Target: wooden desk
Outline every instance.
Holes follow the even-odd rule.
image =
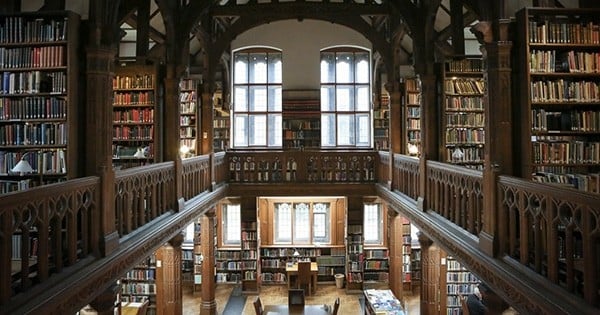
[[[291,307],[291,308],[287,305],[265,305],[264,310],[266,315],[304,315],[302,314],[311,315],[329,315],[328,311],[324,307],[324,305],[305,305],[304,307],[300,306],[296,307]]]
[[[298,265],[299,264],[295,263],[291,265],[286,264],[287,282],[288,289],[290,288],[291,284],[291,278],[292,276],[296,276],[298,273]],[[311,293],[315,293],[317,289],[318,266],[317,262],[311,262],[312,287],[313,292]]]
[[[146,301],[144,302],[122,302],[121,305],[121,315],[142,315],[146,314],[146,310],[149,303],[150,302]]]
[[[405,315],[404,310],[400,301],[396,298],[391,290],[377,290],[369,289],[363,291],[365,298],[365,314],[372,315]]]

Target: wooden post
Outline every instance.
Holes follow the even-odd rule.
[[[437,246],[433,245],[433,241],[419,231],[418,236],[419,242],[421,246],[421,293],[420,297],[421,302],[420,311],[422,315],[433,315],[439,313],[440,296],[439,292],[440,288],[440,250]]]
[[[201,295],[202,299],[200,309],[200,315],[216,315],[216,306],[217,308],[215,297],[215,277],[214,272],[215,264],[214,260],[215,254],[215,216],[214,211],[209,212],[204,215],[201,220],[201,252],[204,258],[202,265],[202,288]]]
[[[179,234],[156,251],[156,290],[157,294],[156,305],[158,315],[182,315],[182,287],[181,278],[182,254],[181,245],[183,242],[183,235]]]
[[[164,122],[163,126],[164,132],[163,136],[164,142],[164,159],[168,161],[175,161],[175,182],[176,188],[174,192],[176,195],[174,199],[178,201],[179,209],[183,208],[184,204],[182,174],[182,161],[179,153],[180,143],[179,133],[180,119],[179,96],[179,83],[180,79],[177,71],[177,65],[169,64],[166,68],[166,76],[164,80],[165,89],[164,116]]]

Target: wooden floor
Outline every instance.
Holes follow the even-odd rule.
[[[333,284],[319,284],[317,294],[306,297],[306,304],[322,305],[325,304],[333,304],[336,298],[340,296],[340,308],[338,314],[345,315],[357,315],[362,314],[361,294],[346,294],[345,289],[339,289]],[[277,304],[287,304],[287,287],[283,285],[263,285],[260,291],[260,297],[264,305]],[[183,315],[195,315],[199,314],[201,299],[201,292],[192,293],[190,288],[183,288]],[[235,286],[228,284],[218,284],[216,289],[215,298],[217,305],[217,314],[223,314],[225,306]],[[404,303],[407,310],[407,314],[414,315],[420,314],[419,305],[420,301],[418,295],[414,296],[404,296]],[[254,315],[253,302],[257,295],[248,294],[246,300],[242,315]]]

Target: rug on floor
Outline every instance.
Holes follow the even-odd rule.
[[[242,314],[246,301],[246,296],[242,294],[241,286],[237,286],[233,288],[233,289],[226,305],[223,312],[223,315],[237,315]]]

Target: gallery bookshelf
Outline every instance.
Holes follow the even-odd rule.
[[[443,106],[444,110],[442,115],[443,127],[444,150],[442,153],[446,162],[476,169],[483,169],[484,145],[484,111],[485,81],[483,75],[483,59],[479,56],[467,56],[465,57],[458,57],[448,60],[444,63]]]
[[[406,151],[408,155],[417,156],[420,151],[421,153],[421,80],[417,77],[412,78],[406,78],[404,81],[404,93],[403,97],[406,121],[405,131],[406,129]]]
[[[451,256],[447,256],[442,251],[441,256],[442,263],[440,267],[440,309],[446,309],[446,312],[441,312],[449,315],[460,314],[461,304],[461,300],[473,292],[479,281],[476,276],[470,272]],[[443,263],[445,259],[445,264]]]
[[[159,126],[161,109],[157,66],[133,63],[123,63],[116,66],[113,82],[113,164],[114,168],[126,168],[153,163],[160,160],[160,137]]]
[[[317,277],[319,282],[331,282],[335,281],[335,275],[340,274],[344,275],[346,266],[345,265],[345,258],[346,252],[344,246],[339,246],[335,247],[333,246],[331,247],[324,247],[319,250],[321,250],[320,255],[316,257],[316,261],[318,264],[318,275]]]
[[[156,295],[157,291],[156,272],[156,256],[153,254],[137,265],[118,281],[121,287],[121,289],[119,294],[120,302],[140,302],[149,301],[149,303],[146,314],[157,314],[156,307]]]
[[[389,128],[390,122],[389,118],[390,112],[390,96],[388,92],[383,88],[382,88],[378,104],[379,106],[373,110],[373,118],[374,140],[374,146],[375,150],[380,150],[385,151],[389,149]]]
[[[215,263],[215,269],[216,283],[239,283],[242,279],[242,266],[241,253],[240,248],[218,248],[216,252]]]
[[[242,270],[242,292],[259,292],[258,279],[258,242],[257,225],[256,221],[245,221],[241,223],[241,258],[242,262],[241,266]]]
[[[198,88],[201,82],[201,79],[190,76],[181,80],[179,85],[180,129],[180,153],[182,157],[189,157],[197,155],[198,139],[198,125],[199,119],[198,114],[200,109],[199,105]]]
[[[315,149],[320,148],[320,125],[321,121],[320,112],[320,98],[318,90],[284,90],[282,93],[282,109],[283,139],[283,145],[284,149]]]
[[[598,20],[599,9],[525,8],[516,13],[518,34],[517,42],[519,61],[519,104],[516,116],[519,133],[516,139],[521,139],[519,146],[521,165],[520,175],[537,181],[555,184],[600,194],[600,96],[598,91],[600,82],[600,68],[598,60],[600,56],[600,24]]]
[[[80,18],[77,14],[67,11],[49,11],[13,14],[0,14],[0,194],[65,180],[78,176],[78,142],[79,127],[78,80],[79,30]],[[13,168],[22,159],[30,163],[33,172],[12,172]]]
[[[347,256],[346,279],[346,288],[348,292],[357,291],[362,291],[363,287],[363,272],[364,264],[363,241],[362,224],[349,224],[347,228],[346,251]]]
[[[412,276],[411,269],[411,254],[412,250],[411,227],[410,221],[406,217],[402,217],[402,273],[403,291],[411,291],[411,280]]]
[[[213,106],[214,110],[213,123],[213,148],[215,152],[226,151],[230,146],[230,115],[228,107],[224,101],[222,91],[218,89],[213,95]]]
[[[291,254],[289,252],[289,248],[267,247],[261,245],[260,252],[260,276],[261,284],[282,284],[286,283],[287,279],[285,268]]]

